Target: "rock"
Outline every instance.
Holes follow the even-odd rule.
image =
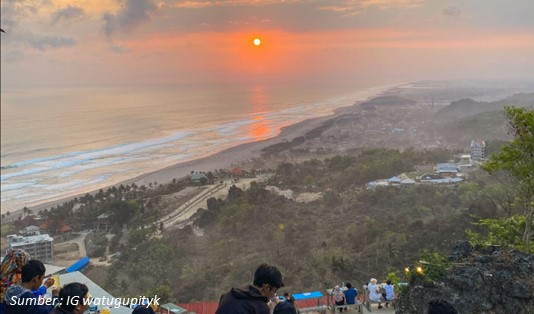
[[[518,251],[505,249],[498,246],[491,246],[487,248],[472,248],[468,242],[460,242],[453,249],[449,257],[451,266],[442,282],[436,282],[432,285],[423,284],[422,280],[411,282],[399,299],[396,313],[403,314],[422,314],[426,313],[428,302],[437,299],[443,299],[449,302],[462,314],[474,314],[478,313],[499,314],[517,313],[521,314],[534,313],[534,255]]]

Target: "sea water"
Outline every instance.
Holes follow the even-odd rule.
[[[2,213],[60,198],[87,192],[110,185],[181,162],[203,157],[242,143],[261,140],[277,135],[282,127],[310,118],[331,114],[335,108],[351,105],[372,95],[379,90],[349,85],[336,85],[242,84],[218,85],[189,85],[158,87],[127,87],[48,89],[2,89],[1,102],[1,207]]]

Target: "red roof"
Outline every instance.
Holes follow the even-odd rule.
[[[59,227],[58,227],[57,231],[64,233],[69,232],[73,231],[72,230],[71,227],[67,226],[69,225],[64,224]]]

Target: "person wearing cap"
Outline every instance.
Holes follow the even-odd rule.
[[[50,314],[81,314],[85,312],[89,307],[90,302],[92,298],[86,285],[78,282],[75,282],[64,285],[59,292],[59,306],[54,309]]]
[[[36,260],[29,260],[22,268],[21,285],[13,285],[8,288],[5,295],[5,305],[4,312],[7,314],[48,314],[54,309],[55,297],[51,300],[46,300],[46,302],[40,302],[39,300],[32,292],[40,287],[46,271],[44,264],[40,261]],[[53,296],[57,297],[58,293],[58,289],[52,291]]]
[[[233,288],[227,293],[221,296],[218,308],[215,313],[220,314],[269,314],[273,312],[275,307],[280,301],[276,296],[277,290],[284,286],[281,272],[275,267],[264,263],[258,266],[254,275],[253,285],[243,288]]]

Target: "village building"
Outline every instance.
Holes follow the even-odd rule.
[[[52,261],[54,257],[54,252],[53,245],[54,239],[47,234],[40,234],[28,236],[23,236],[15,234],[7,235],[8,245],[9,249],[20,249],[24,250],[34,259],[45,261]]]
[[[481,159],[485,158],[485,148],[486,146],[485,141],[481,140],[473,140],[471,143],[471,159],[474,160],[481,160]]]

